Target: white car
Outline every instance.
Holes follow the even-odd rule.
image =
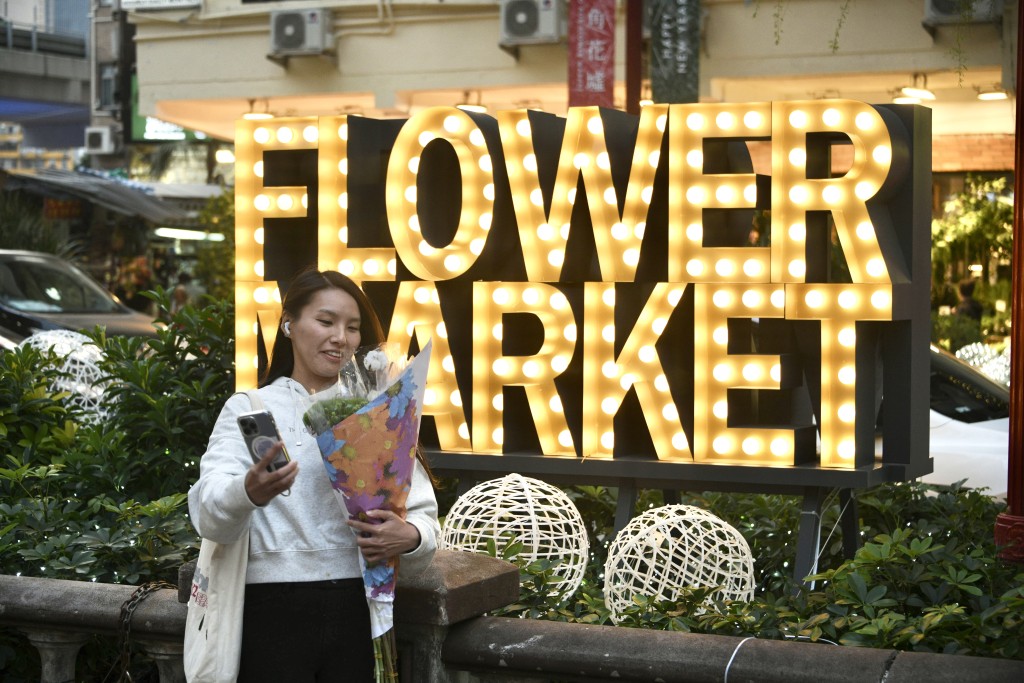
[[[934,471],[920,479],[926,483],[948,485],[964,479],[966,486],[986,489],[992,496],[1005,496],[1007,490],[1009,439],[1009,393],[1007,389],[952,355],[933,346],[931,360],[930,454],[933,458]]]

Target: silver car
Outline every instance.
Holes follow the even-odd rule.
[[[153,318],[128,308],[82,270],[69,262],[51,254],[26,251],[0,250],[0,345],[10,347],[36,332],[47,330],[64,329],[77,331],[89,330],[98,325],[105,327],[108,335],[153,336],[155,328]]]

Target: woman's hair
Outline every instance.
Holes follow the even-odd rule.
[[[355,299],[360,312],[360,323],[361,345],[379,344],[386,340],[379,318],[365,293],[353,280],[336,271],[320,271],[312,267],[299,273],[291,282],[287,290],[282,303],[283,312],[288,314],[293,320],[299,318],[303,310],[318,292],[328,289],[338,289],[347,293]],[[278,378],[290,376],[294,368],[294,355],[291,339],[285,336],[282,329],[278,326],[271,360],[259,384],[260,387],[268,385]]]

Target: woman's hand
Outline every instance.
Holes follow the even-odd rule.
[[[263,506],[270,502],[276,496],[290,489],[296,478],[298,471],[298,461],[291,461],[286,465],[274,471],[267,471],[267,467],[274,461],[283,448],[283,443],[279,441],[269,448],[260,461],[250,467],[245,476],[245,491],[252,502],[259,506]]]
[[[367,564],[383,561],[415,549],[420,544],[420,536],[417,528],[392,511],[384,510],[371,510],[365,514],[379,522],[363,522],[350,517],[348,524],[356,534],[358,545]]]

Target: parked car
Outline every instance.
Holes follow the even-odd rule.
[[[1008,389],[947,352],[932,345],[930,393],[930,454],[933,458],[934,472],[921,478],[926,483],[947,485],[966,479],[965,485],[974,488],[986,488],[993,496],[1003,496],[1007,491],[1008,464],[1009,394]]]
[[[98,325],[105,326],[108,335],[130,335],[153,336],[155,328],[153,317],[129,309],[81,269],[67,261],[51,254],[26,251],[0,250],[0,345],[10,347],[37,331],[60,329],[89,330]]]

